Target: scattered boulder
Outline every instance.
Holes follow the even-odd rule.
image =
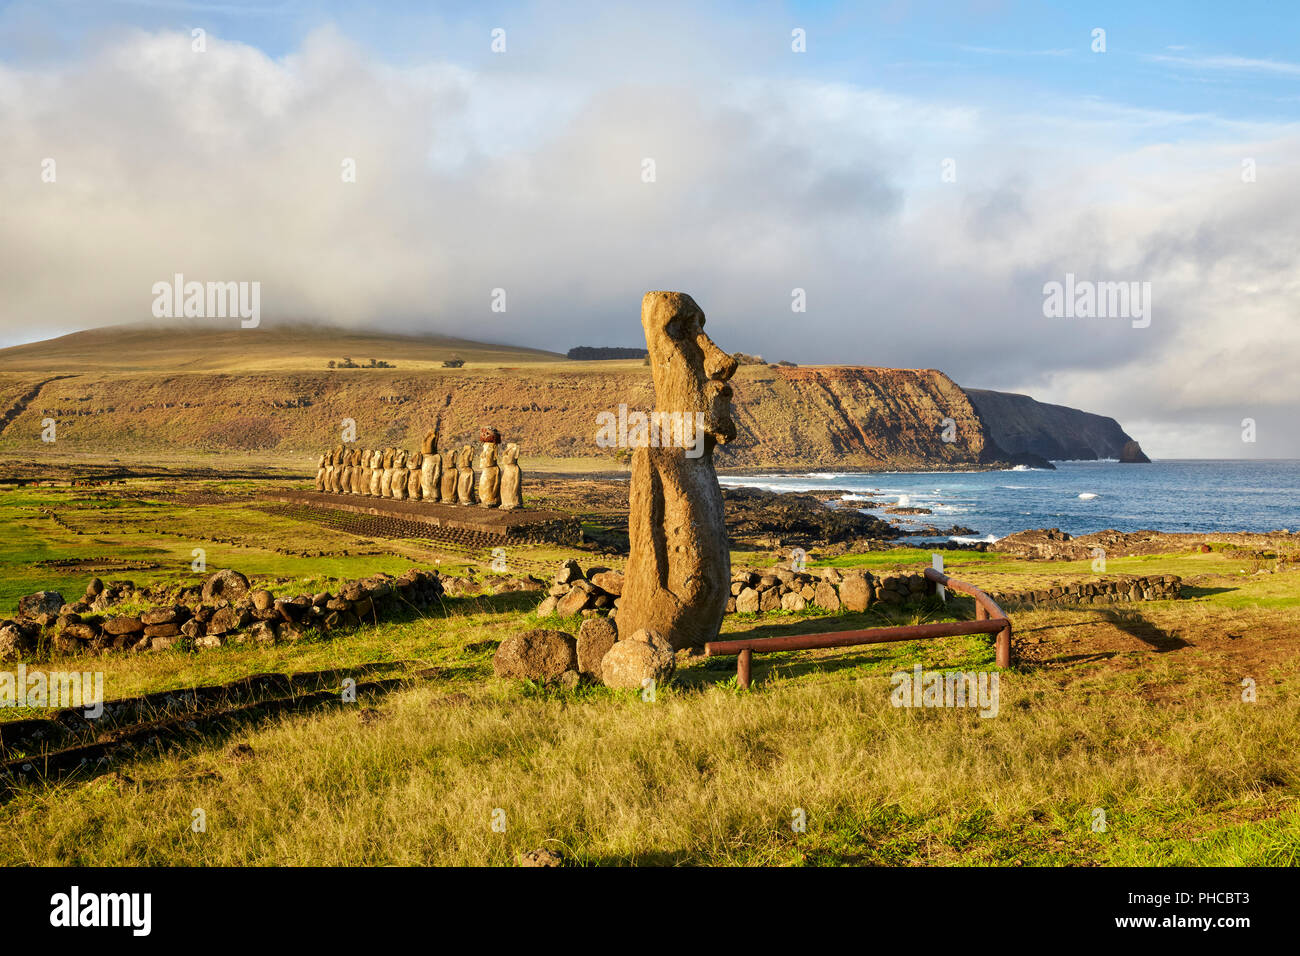
[[[647,679],[652,679],[656,684],[663,683],[675,672],[676,656],[669,641],[657,632],[639,628],[626,639],[616,642],[605,655],[602,662],[602,679],[606,686],[613,688],[642,688]]]
[[[244,575],[236,571],[228,569],[224,569],[216,572],[204,582],[201,594],[203,602],[219,600],[224,600],[234,603],[247,595],[250,589],[249,581]]]
[[[543,681],[558,679],[565,671],[578,670],[577,642],[570,634],[554,630],[534,629],[511,636],[503,641],[497,649],[493,662],[494,673],[499,677]]]
[[[590,582],[607,593],[616,597],[621,596],[624,579],[622,571],[608,570],[591,575]]]
[[[519,862],[520,867],[560,867],[562,863],[560,856],[547,849],[537,849],[521,855]]]
[[[24,654],[34,650],[38,631],[33,627],[25,626],[16,622],[8,621],[0,625],[0,661],[16,661]]]
[[[576,560],[570,559],[563,562],[553,580],[553,584],[569,584],[574,582],[583,578],[582,571]]]
[[[565,596],[559,599],[556,610],[562,616],[569,616],[580,612],[588,607],[593,601],[595,592],[591,585],[584,580],[578,580]]]
[[[47,624],[52,622],[66,602],[58,591],[40,591],[20,598],[18,604],[18,613],[20,617],[30,620],[40,620],[42,624]]]
[[[602,676],[601,663],[605,656],[617,641],[617,628],[610,619],[602,617],[594,617],[583,622],[577,638],[578,670],[599,680]]]

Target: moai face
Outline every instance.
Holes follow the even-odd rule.
[[[403,469],[406,467],[406,451],[400,450],[395,453],[394,462],[394,468]]]
[[[473,451],[471,446],[467,445],[462,447],[457,457],[458,468],[463,469],[472,469]]]
[[[488,443],[483,445],[481,457],[481,468],[485,469],[497,466],[497,444]]]
[[[437,450],[438,432],[436,427],[427,432],[424,437],[422,442],[421,449],[422,455],[435,454]]]
[[[518,455],[518,445],[515,443],[509,443],[500,447],[498,454],[498,460],[500,465],[504,466],[513,464],[517,461]]]
[[[656,394],[656,409],[663,412],[703,413],[705,433],[716,442],[725,444],[736,436],[736,429],[731,410],[732,389],[728,382],[736,370],[736,362],[712,341],[703,330],[705,315],[690,296],[683,293],[657,291],[644,294],[642,305],[642,323],[650,355]]]
[[[342,444],[335,447],[333,460],[335,464],[342,465],[344,461],[345,448]]]
[[[389,469],[393,467],[394,451],[391,449],[386,449],[383,454],[382,459],[382,467],[385,469]]]

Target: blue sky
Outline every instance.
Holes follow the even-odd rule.
[[[1108,2],[895,2],[871,3],[748,3],[689,5],[732,27],[719,29],[714,39],[758,73],[813,75],[933,97],[1015,100],[1042,93],[1110,98],[1142,109],[1215,114],[1233,118],[1293,116],[1300,107],[1300,11],[1288,2]],[[481,37],[492,27],[518,28],[515,52],[520,61],[542,53],[528,48],[527,29],[554,16],[564,18],[565,4],[476,3],[470,4],[315,2],[292,0],[91,0],[4,0],[0,56],[9,61],[30,62],[78,55],[104,31],[122,27],[185,29],[201,27],[279,58],[295,50],[312,30],[329,22],[380,58],[398,65],[436,58],[473,66],[487,62],[491,55]],[[810,57],[789,58],[787,27],[807,30]],[[1094,28],[1107,30],[1105,59],[1090,50]],[[675,5],[664,4],[658,25],[671,27]],[[588,39],[578,28],[568,42],[583,43]]]
[[[299,318],[444,332],[562,350],[576,344],[636,345],[636,304],[645,288],[679,288],[696,295],[723,347],[801,362],[940,367],[964,385],[1012,390],[1114,416],[1156,456],[1300,457],[1295,369],[1300,347],[1300,16],[1290,4],[949,2],[842,4],[468,4],[17,0],[0,4],[0,253],[0,346],[106,323],[147,319],[151,283],[171,274],[261,281],[268,320]],[[1151,282],[1154,306],[1151,325],[1045,318],[1042,288],[1070,273],[1097,281]],[[485,310],[492,289],[511,291],[506,314]],[[1241,443],[1242,418],[1258,420],[1258,443]],[[791,314],[792,289],[806,289],[809,312]],[[356,160],[357,182],[340,184],[341,160]],[[45,159],[58,159],[57,185],[38,176]],[[506,54],[490,50],[490,30],[506,29]],[[792,29],[806,30],[807,52],[791,51]],[[207,49],[192,51],[192,29],[207,30]],[[1096,29],[1105,30],[1105,53],[1092,51]],[[647,157],[657,164],[652,184],[641,177]]]

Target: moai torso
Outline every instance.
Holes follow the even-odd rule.
[[[421,496],[422,456],[419,452],[409,451],[407,457],[408,478],[407,483],[407,496],[409,500],[419,500]]]
[[[521,471],[517,462],[519,451],[517,443],[510,443],[503,446],[499,452],[500,484],[500,507],[504,510],[511,510],[522,507],[521,480]]]
[[[456,503],[458,491],[458,470],[456,462],[456,455],[454,451],[448,450],[442,454],[441,492],[440,497],[442,502],[452,504]]]
[[[391,485],[393,474],[393,464],[395,453],[392,449],[386,449],[383,455],[382,461],[381,484],[381,496],[385,498],[392,498]]]
[[[437,429],[425,433],[421,449],[421,492],[423,500],[436,501],[440,500],[441,461],[437,453]]]
[[[353,449],[349,454],[348,483],[347,490],[349,494],[355,495],[360,493],[360,473],[361,449]]]
[[[391,497],[396,500],[404,500],[406,496],[407,473],[405,465],[406,457],[406,452],[400,450],[395,453],[393,464],[393,472],[390,481]]]
[[[331,478],[331,491],[334,493],[342,493],[343,487],[342,483],[345,464],[345,451],[343,446],[338,446],[335,451],[334,460],[334,467]]]
[[[484,443],[480,460],[480,471],[478,479],[478,497],[480,506],[490,508],[498,507],[500,503],[500,470],[496,461],[497,445],[492,443]]]
[[[457,457],[457,501],[463,505],[470,505],[474,503],[475,496],[474,492],[473,451],[472,447],[467,445],[460,450]]]

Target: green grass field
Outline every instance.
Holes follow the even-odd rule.
[[[737,689],[733,658],[680,658],[678,677],[649,700],[589,685],[566,691],[496,680],[490,666],[497,642],[521,628],[544,625],[575,632],[580,620],[537,622],[535,593],[449,598],[437,613],[295,644],[66,659],[40,666],[103,671],[109,698],[225,681],[257,673],[343,669],[385,661],[398,673],[436,666],[440,675],[385,695],[188,738],[178,746],[141,754],[109,773],[25,786],[0,806],[0,864],[513,864],[523,852],[546,846],[574,864],[851,865],[1292,865],[1300,861],[1300,629],[1294,624],[1300,572],[1252,569],[1219,551],[1111,560],[1109,572],[1183,574],[1191,598],[1174,602],[1030,609],[1014,614],[1017,664],[998,673],[988,640],[976,637],[756,657],[752,690]],[[44,587],[79,596],[88,577],[193,583],[191,548],[207,548],[209,569],[234,566],[283,594],[329,587],[332,580],[419,565],[462,569],[474,556],[432,551],[419,542],[373,542],[236,505],[179,503],[175,486],[132,482],[123,490],[23,489],[0,492],[0,614],[10,611],[18,596]],[[898,708],[891,704],[891,674],[914,666],[997,673],[997,716],[957,708]],[[815,612],[728,616],[723,633],[785,634],[970,617],[969,601],[858,614]],[[994,554],[948,554],[949,572],[985,587],[1004,579],[1091,576],[1089,563],[1016,561]],[[930,561],[923,550],[896,550],[835,558],[836,566],[918,567]],[[526,566],[553,566],[563,555],[554,548],[510,555]],[[277,549],[350,553],[325,557],[278,553]],[[195,809],[204,811],[206,832],[192,829]],[[1245,679],[1254,683],[1255,701],[1242,700]],[[112,561],[148,567],[118,573]]]

